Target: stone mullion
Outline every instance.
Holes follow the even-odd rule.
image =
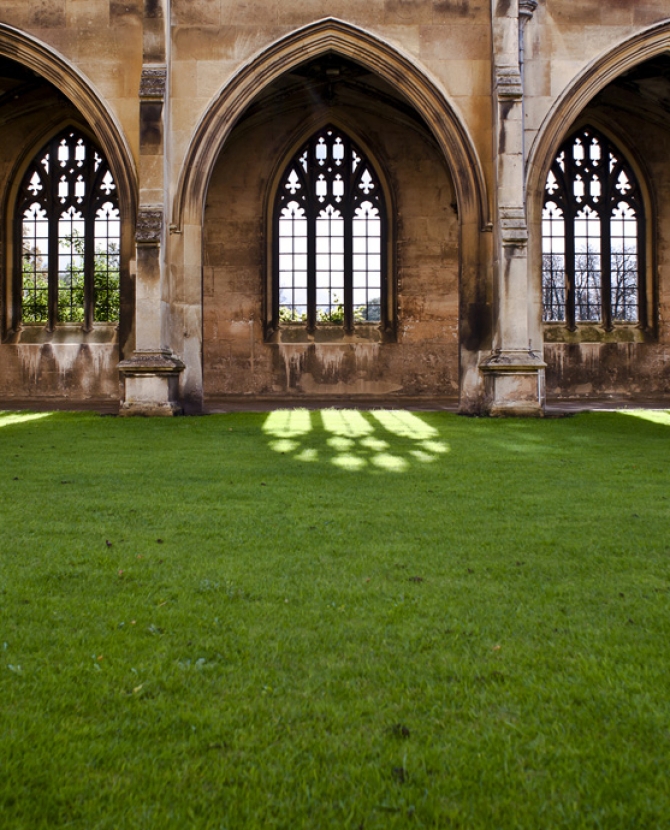
[[[354,327],[353,292],[353,219],[355,207],[354,178],[352,174],[352,145],[348,138],[344,139],[344,154],[342,175],[344,190],[341,210],[343,217],[344,247],[344,325],[346,333],[352,334]]]
[[[57,153],[58,146],[56,137],[51,142],[49,148],[49,182],[48,207],[47,211],[49,232],[48,249],[48,300],[47,331],[53,331],[58,319],[59,262],[59,220],[60,214],[58,198]]]

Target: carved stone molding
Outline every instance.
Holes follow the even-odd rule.
[[[515,246],[525,246],[528,241],[527,223],[524,208],[522,207],[501,207],[499,209],[499,221],[502,244],[506,247]]]
[[[522,24],[530,20],[538,5],[538,0],[519,0],[519,14]]]
[[[162,208],[146,207],[140,207],[138,214],[136,228],[136,241],[140,244],[160,244],[162,235],[163,225],[163,212]]]
[[[495,81],[497,94],[499,99],[510,100],[521,100],[523,96],[523,89],[521,75],[518,66],[513,67],[501,67],[496,70],[496,76]]]
[[[165,100],[167,79],[167,67],[164,65],[145,65],[142,69],[139,92],[139,96],[141,100],[157,100],[161,101]]]

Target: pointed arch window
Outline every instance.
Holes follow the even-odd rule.
[[[564,322],[571,330],[581,323],[601,324],[607,331],[622,323],[646,325],[644,218],[643,204],[639,186],[633,171],[618,148],[608,139],[591,127],[584,127],[571,135],[560,148],[547,177],[542,218],[542,274],[543,318],[545,322]]]
[[[101,151],[77,129],[70,128],[53,137],[37,154],[23,177],[17,200],[16,244],[17,258],[15,296],[20,298],[15,316],[25,325],[40,324],[52,330],[58,323],[76,323],[88,330],[97,322],[118,322],[120,306],[120,219],[117,189],[108,164]]]
[[[303,325],[309,330],[330,324],[340,326],[349,333],[360,327],[372,325],[385,327],[388,323],[386,272],[386,210],[381,186],[374,168],[359,147],[344,132],[328,125],[312,136],[293,157],[283,172],[274,205],[273,228],[274,250],[272,328],[284,325]]]

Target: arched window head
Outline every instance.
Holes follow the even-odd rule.
[[[24,324],[45,324],[49,329],[60,323],[78,323],[89,330],[95,322],[116,322],[119,318],[120,296],[120,222],[117,189],[106,160],[99,149],[77,129],[69,128],[51,139],[34,158],[22,180],[17,203],[17,294],[21,297],[20,316]]]
[[[630,166],[612,142],[590,127],[584,127],[571,135],[561,146],[547,177],[542,218],[542,272],[543,318],[545,322],[565,322],[570,329],[583,322],[602,324],[608,330],[618,323],[645,323],[644,272],[644,216],[640,189]]]
[[[273,227],[274,245],[273,304],[273,327],[284,325],[305,325],[309,331],[327,324],[339,325],[351,332],[360,326],[386,324],[386,278],[385,274],[386,214],[383,196],[375,170],[358,146],[344,132],[328,125],[312,136],[300,149],[286,167],[281,178],[275,202]]]

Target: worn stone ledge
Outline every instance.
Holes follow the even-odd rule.
[[[144,351],[136,350],[132,358],[121,361],[117,366],[121,374],[135,376],[140,375],[178,375],[184,370],[185,364],[168,350]]]
[[[480,363],[479,367],[482,372],[534,374],[546,369],[546,363],[534,352],[527,350],[502,350],[494,352]]]
[[[121,404],[118,411],[119,416],[167,417],[172,417],[183,414],[183,408],[178,404],[173,402],[157,403],[130,401],[126,401]]]

